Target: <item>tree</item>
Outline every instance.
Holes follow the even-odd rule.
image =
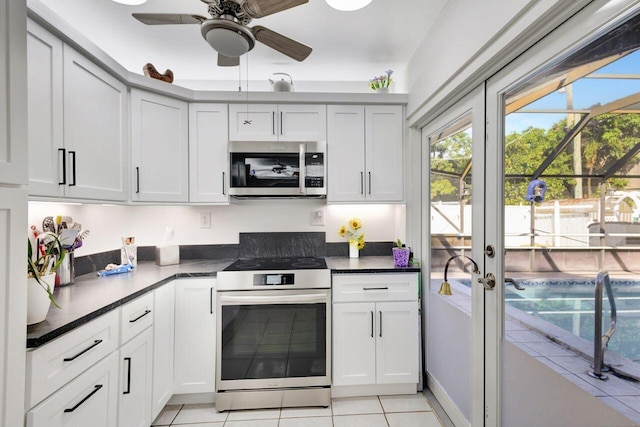
[[[468,163],[471,159],[472,141],[470,133],[466,131],[462,131],[432,144],[430,153],[431,163],[431,181],[430,192],[431,200],[439,199],[452,200],[457,200],[459,188],[459,180],[455,175],[460,175],[465,169]],[[443,174],[437,172],[447,172],[451,174]]]

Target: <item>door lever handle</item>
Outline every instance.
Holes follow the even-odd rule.
[[[490,291],[494,289],[496,281],[494,280],[496,279],[493,273],[488,273],[484,278],[480,278],[479,277],[478,282],[482,284],[485,290],[489,290]]]

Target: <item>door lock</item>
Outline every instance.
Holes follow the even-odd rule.
[[[478,282],[482,284],[485,290],[489,290],[490,291],[494,289],[495,287],[496,282],[495,277],[493,273],[488,273],[484,278],[480,278],[479,277]]]

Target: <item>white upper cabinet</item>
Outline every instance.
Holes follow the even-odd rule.
[[[63,100],[64,146],[66,161],[62,160],[66,197],[121,201],[127,200],[127,168],[129,148],[127,136],[128,124],[127,87],[102,69],[67,45],[63,47]]]
[[[283,105],[261,104],[230,104],[229,109],[229,140],[234,141],[326,141],[326,105],[309,105],[299,104]]]
[[[402,106],[330,105],[327,110],[328,190],[327,198],[329,202],[357,202],[362,201],[385,202],[403,202],[403,158],[403,119]]]
[[[228,113],[226,104],[216,104],[202,103],[202,104],[189,104],[189,201],[193,203],[228,203],[229,197],[227,193],[228,161],[227,147],[228,139]]]
[[[27,184],[28,179],[26,166],[27,156],[27,84],[25,56],[26,9],[25,2],[2,0],[0,4],[0,53],[0,107],[0,183],[13,184]]]
[[[147,202],[187,202],[189,197],[188,180],[188,103],[153,93],[131,89],[131,132],[132,154],[132,200]]]
[[[64,155],[63,122],[63,42],[31,20],[27,20],[27,31],[28,127],[29,193],[33,195],[46,196],[64,196],[65,190],[62,162],[67,160]]]

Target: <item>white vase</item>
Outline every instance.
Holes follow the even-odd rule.
[[[389,88],[387,87],[383,87],[385,88],[377,88],[376,91],[378,93],[387,93],[389,92]]]
[[[349,243],[349,257],[352,258],[358,258],[359,256],[359,250],[357,246],[357,243]]]
[[[30,325],[44,321],[46,318],[51,302],[47,293],[37,281],[33,278],[27,278],[27,325]],[[55,273],[50,274],[40,277],[40,281],[44,284],[48,284],[53,291],[55,283]]]

